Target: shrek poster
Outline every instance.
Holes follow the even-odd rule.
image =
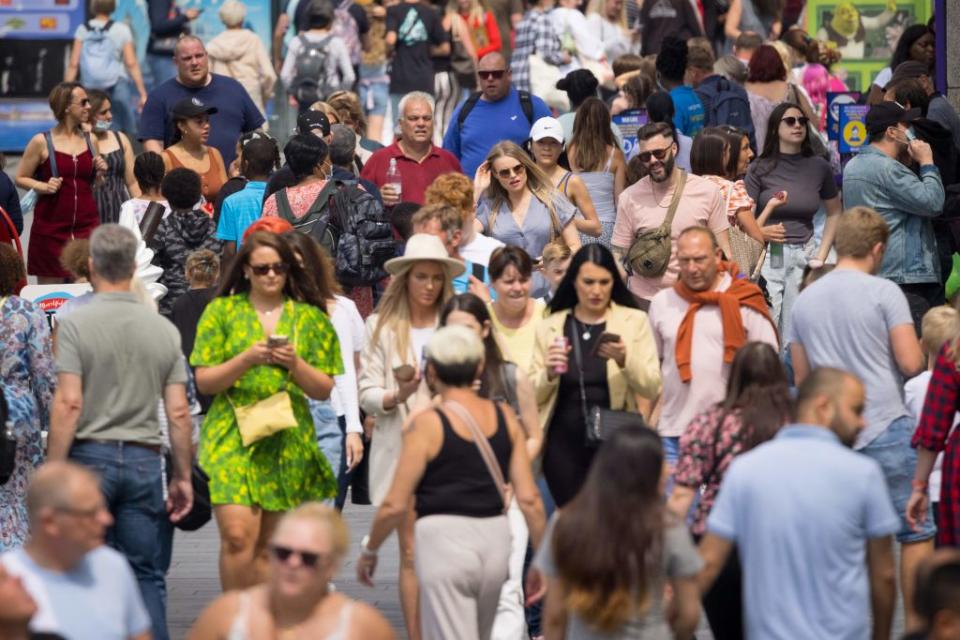
[[[932,11],[931,0],[806,0],[807,31],[818,39],[830,43],[842,54],[842,59],[835,69],[841,76],[845,74],[845,82],[850,90],[866,91],[877,74],[888,64],[900,35],[909,25],[928,22]]]

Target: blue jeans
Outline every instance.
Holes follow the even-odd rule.
[[[152,81],[149,86],[150,90],[154,89],[168,80],[174,78],[177,74],[177,69],[172,54],[166,54],[162,55],[150,53],[146,54],[147,62],[152,78]]]
[[[787,335],[792,307],[794,302],[799,294],[804,269],[807,264],[815,255],[817,247],[816,240],[812,236],[805,244],[783,244],[783,267],[773,268],[771,264],[772,259],[771,252],[768,250],[760,273],[766,281],[767,289],[772,306],[771,316],[781,335]]]
[[[162,568],[161,531],[163,521],[167,519],[163,493],[160,453],[143,447],[117,442],[106,443],[79,440],[75,442],[69,454],[70,459],[91,469],[99,476],[101,491],[115,522],[106,535],[107,543],[125,556],[133,569],[143,600],[152,622],[153,639],[167,640],[165,575]]]
[[[352,474],[347,474],[346,467],[346,449],[345,445],[346,425],[345,417],[336,415],[332,405],[329,401],[320,401],[310,400],[309,404],[314,423],[318,446],[326,458],[332,470],[337,475],[338,487],[338,493],[334,504],[338,510],[342,510],[345,500],[346,492]]]
[[[921,542],[933,538],[937,532],[932,510],[929,504],[926,516],[919,531],[913,530],[905,520],[906,506],[912,490],[912,482],[917,460],[916,450],[910,445],[915,425],[915,421],[907,416],[902,416],[891,423],[884,432],[860,450],[861,453],[874,459],[881,467],[894,508],[901,521],[901,528],[896,535],[897,541],[901,543]]]
[[[115,86],[108,91],[110,97],[111,109],[113,116],[112,130],[126,133],[131,140],[137,138],[138,124],[135,107],[139,100],[139,95],[135,92],[132,81],[121,78]]]

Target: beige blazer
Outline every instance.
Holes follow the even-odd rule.
[[[361,355],[362,368],[358,381],[360,406],[365,413],[375,418],[369,462],[369,488],[372,504],[379,505],[385,497],[391,485],[402,446],[402,427],[413,408],[430,402],[430,395],[424,380],[416,393],[405,402],[390,410],[383,410],[383,397],[399,388],[392,369],[404,364],[419,367],[411,344],[406,355],[397,353],[394,347],[396,341],[393,331],[382,330],[376,343],[372,337],[378,320],[378,314],[373,314],[367,318],[365,346]]]
[[[611,403],[610,410],[637,411],[634,393],[651,400],[659,394],[661,387],[660,362],[652,331],[646,313],[637,309],[619,306],[612,303],[606,317],[606,331],[620,335],[626,345],[626,363],[622,370],[613,359],[607,362],[607,376]],[[556,402],[559,386],[559,376],[549,381],[545,364],[547,350],[557,336],[563,336],[569,309],[548,315],[538,327],[532,367],[530,374],[535,386],[540,420],[546,436]],[[569,355],[571,368],[576,368],[572,350]]]

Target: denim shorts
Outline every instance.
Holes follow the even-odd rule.
[[[385,116],[389,99],[389,81],[385,75],[386,71],[385,67],[371,67],[361,66],[358,87],[360,101],[366,115]]]
[[[859,451],[880,463],[894,507],[901,522],[901,528],[897,534],[897,541],[901,543],[919,542],[934,538],[936,531],[932,510],[928,505],[928,511],[919,531],[912,530],[905,518],[906,507],[912,490],[912,482],[917,460],[916,450],[912,448],[910,444],[915,425],[914,421],[905,415],[892,422],[884,432]]]

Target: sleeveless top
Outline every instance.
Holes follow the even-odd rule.
[[[600,223],[613,224],[616,220],[616,204],[614,200],[614,174],[610,172],[613,157],[615,150],[611,149],[606,163],[601,171],[581,172],[577,174],[584,183],[594,205]]]
[[[125,147],[118,133],[111,131],[118,144],[118,149],[101,155],[106,163],[108,168],[102,182],[94,185],[94,193],[101,224],[119,222],[120,209],[123,203],[130,199],[125,180]]]
[[[201,193],[207,202],[212,203],[216,200],[217,195],[223,185],[227,180],[226,172],[222,160],[218,154],[214,154],[211,147],[206,147],[209,158],[209,167],[207,171],[199,175],[201,180]],[[176,156],[169,148],[163,151],[164,158],[167,158],[173,168],[187,168]]]
[[[418,518],[434,515],[454,515],[480,518],[495,517],[503,514],[503,499],[491,476],[475,443],[467,440],[454,431],[447,416],[437,408],[443,431],[443,444],[436,458],[430,461],[416,490],[416,504]],[[504,476],[509,478],[509,463],[512,447],[504,417],[500,407],[495,405],[497,420],[497,430],[488,440]]]
[[[249,632],[250,603],[251,599],[249,591],[244,591],[239,594],[239,605],[227,635],[227,640],[253,640]],[[337,628],[331,633],[322,638],[316,640],[345,640],[353,605],[349,600],[341,609]]]

